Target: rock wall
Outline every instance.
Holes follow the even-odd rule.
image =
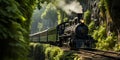
[[[91,12],[91,16],[90,19],[95,21],[97,26],[101,25],[102,24],[106,24],[106,29],[107,33],[105,34],[109,35],[109,32],[115,32],[116,34],[117,36],[118,34],[118,41],[120,41],[120,22],[119,24],[120,20],[120,11],[119,13],[120,9],[120,3],[119,5],[120,0],[79,0],[81,5],[83,6],[83,10],[84,12],[88,10],[92,11]]]

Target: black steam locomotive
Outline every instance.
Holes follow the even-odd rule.
[[[76,17],[73,19],[66,22],[62,23],[58,25],[57,26],[57,27],[45,30],[44,31],[33,34],[30,35],[31,41],[36,42],[48,42],[55,43],[59,46],[62,46],[67,45],[72,49],[86,48],[90,48],[92,47],[92,43],[93,39],[88,35],[88,28],[82,21],[81,23],[82,19],[82,14],[79,13],[78,15],[77,13],[78,17]]]

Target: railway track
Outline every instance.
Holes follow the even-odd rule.
[[[116,52],[104,51],[95,49],[83,48],[82,48],[78,50],[70,50],[70,49],[65,47],[61,47],[61,50],[62,48],[65,52],[69,52],[73,51],[79,55],[82,59],[83,60],[120,60],[120,52]]]

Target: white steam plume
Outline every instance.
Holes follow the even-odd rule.
[[[58,6],[59,7],[63,9],[67,14],[71,15],[71,12],[79,13],[83,13],[82,8],[82,7],[79,2],[75,1],[77,0],[73,1],[70,1],[70,3],[66,3],[65,0],[60,0]]]

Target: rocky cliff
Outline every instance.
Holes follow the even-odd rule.
[[[87,22],[85,23],[89,26],[91,21],[94,21],[94,26],[93,24],[94,28],[93,26],[92,29],[95,28],[95,30],[93,30],[91,35],[99,41],[97,42],[98,48],[102,49],[106,49],[106,47],[108,51],[110,47],[110,49],[113,49],[114,48],[120,51],[120,43],[119,45],[120,41],[120,22],[119,24],[120,20],[120,11],[119,13],[120,9],[120,3],[119,5],[120,0],[79,0],[81,5],[82,5],[84,13],[84,17],[82,18]],[[111,46],[112,44],[112,48]],[[105,43],[102,43],[103,42]]]
[[[116,34],[117,36],[118,34],[118,39],[120,42],[120,22],[119,24],[120,20],[120,11],[119,13],[120,9],[120,3],[119,5],[120,0],[79,0],[81,5],[83,6],[83,10],[84,12],[88,10],[90,10],[91,13],[89,18],[91,19],[89,20],[93,20],[97,23],[95,24],[98,25],[98,26],[102,24],[106,24],[106,27],[107,35],[109,35],[109,32],[115,32]]]

